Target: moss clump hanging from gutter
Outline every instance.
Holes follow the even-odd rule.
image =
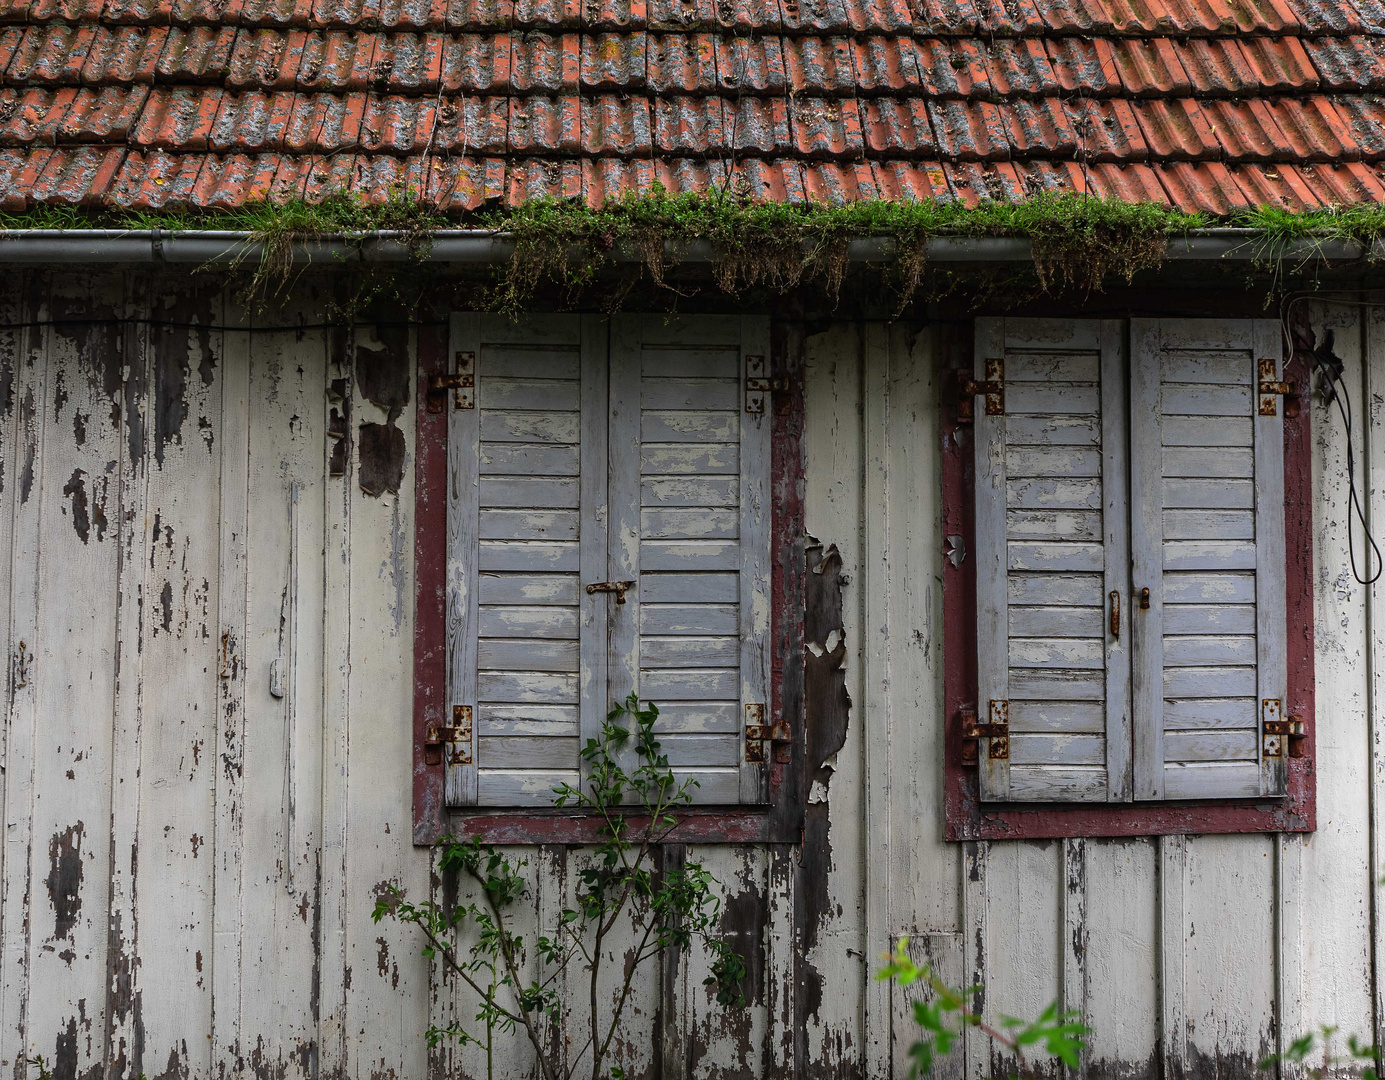
[[[316,202],[256,203],[222,211],[178,214],[84,213],[50,208],[0,216],[0,229],[55,229],[110,227],[142,231],[228,230],[263,244],[262,260],[250,270],[255,293],[273,297],[292,277],[293,245],[325,236],[395,232],[422,262],[438,229],[470,228],[504,233],[514,245],[514,257],[500,267],[488,303],[500,310],[522,310],[540,287],[554,283],[572,296],[594,283],[619,257],[639,263],[658,287],[690,244],[710,246],[713,278],[720,289],[733,296],[755,288],[781,293],[816,285],[835,298],[845,278],[851,241],[868,238],[893,242],[895,257],[880,270],[902,310],[923,281],[926,243],[933,237],[1010,237],[1030,240],[1038,290],[1097,290],[1107,281],[1159,266],[1166,256],[1169,239],[1217,225],[1255,229],[1267,262],[1275,261],[1275,245],[1295,241],[1344,241],[1368,246],[1385,235],[1385,206],[1371,205],[1296,213],[1265,207],[1220,219],[1159,206],[1070,194],[1040,194],[1018,204],[984,202],[972,208],[960,203],[863,201],[844,205],[745,202],[729,195],[674,195],[657,191],[592,208],[574,201],[544,200],[450,216],[406,191],[374,205],[343,191]]]

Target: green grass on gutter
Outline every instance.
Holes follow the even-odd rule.
[[[923,275],[925,242],[934,236],[1015,237],[1031,239],[1039,288],[1096,289],[1111,277],[1125,278],[1163,262],[1168,238],[1220,225],[1253,229],[1271,262],[1277,243],[1304,240],[1368,243],[1385,236],[1385,206],[1369,205],[1295,213],[1266,206],[1220,219],[1159,206],[1070,194],[1039,194],[1019,204],[984,202],[973,208],[959,203],[862,201],[844,205],[748,202],[728,193],[673,195],[657,190],[649,195],[619,200],[594,209],[574,201],[536,200],[514,208],[486,208],[463,215],[443,215],[430,203],[405,193],[371,205],[344,191],[317,202],[253,203],[225,211],[176,213],[93,213],[47,208],[0,216],[0,229],[232,230],[266,242],[264,260],[254,273],[260,291],[287,278],[292,243],[328,234],[399,231],[420,256],[426,255],[432,234],[445,227],[503,230],[516,240],[516,257],[500,268],[490,302],[500,309],[520,309],[545,281],[579,291],[595,280],[616,248],[635,255],[655,285],[662,285],[680,244],[701,240],[713,246],[713,274],[720,289],[733,294],[754,287],[785,291],[814,283],[835,297],[846,275],[848,242],[861,237],[892,238],[898,245],[897,261],[884,271],[902,306],[917,292]]]

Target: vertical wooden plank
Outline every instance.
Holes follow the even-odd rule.
[[[1162,1075],[1168,1080],[1180,1080],[1188,1074],[1186,979],[1186,935],[1187,919],[1185,893],[1187,869],[1187,839],[1182,836],[1164,836],[1159,838],[1160,962],[1160,1025],[1162,1040]]]
[[[1164,795],[1162,578],[1163,574],[1162,525],[1162,450],[1159,424],[1161,367],[1160,326],[1158,320],[1132,319],[1130,323],[1130,435],[1131,609],[1132,666],[1131,697],[1133,724],[1134,799],[1162,799]],[[1143,589],[1149,589],[1148,609],[1143,607]]]
[[[581,478],[579,526],[580,695],[579,714],[580,745],[599,738],[613,696],[608,692],[607,641],[610,602],[606,594],[589,594],[580,586],[608,579],[608,487],[610,476],[607,465],[609,451],[607,422],[609,327],[607,319],[587,314],[581,322]],[[586,780],[587,766],[583,760],[583,784]]]
[[[1082,838],[1071,838],[1063,841],[1062,944],[1062,1006],[1064,1010],[1079,1013],[1084,1022],[1088,1022],[1089,1008],[1088,928],[1087,841]],[[1081,1080],[1086,1076],[1089,1055],[1084,1053],[1074,1074]]]
[[[211,786],[215,812],[211,854],[214,861],[212,909],[213,946],[210,979],[212,991],[211,1041],[213,1062],[230,1060],[240,1053],[242,966],[242,906],[244,837],[244,732],[246,671],[239,658],[246,635],[248,478],[250,445],[250,394],[252,334],[242,332],[226,334],[221,377],[221,412],[214,430],[222,448],[218,495],[219,510],[217,600],[218,619],[216,673],[218,693],[214,751],[216,766]],[[246,313],[227,304],[227,315],[241,322]]]
[[[1365,784],[1368,812],[1364,825],[1368,858],[1367,934],[1371,977],[1370,998],[1371,1030],[1375,1046],[1385,1046],[1385,605],[1385,578],[1365,589],[1363,630],[1366,642],[1367,678],[1364,688],[1364,708],[1352,708],[1347,715],[1363,715],[1366,727]],[[1363,315],[1365,354],[1363,360],[1364,398],[1368,405],[1365,441],[1367,480],[1366,509],[1373,533],[1385,519],[1385,312],[1376,307]],[[1338,472],[1335,484],[1329,485],[1326,476],[1314,476],[1314,490],[1322,493],[1314,508],[1340,503],[1342,482]],[[1313,418],[1321,439],[1331,439],[1338,429],[1327,402]],[[1323,693],[1346,682],[1327,678],[1320,660],[1318,698],[1321,715],[1328,715],[1331,707]],[[1336,796],[1336,786],[1320,785],[1317,793],[1321,821],[1334,819],[1325,802]],[[1320,761],[1329,748],[1325,725],[1317,726],[1315,751]],[[1340,561],[1340,540],[1333,538],[1337,548],[1332,563],[1323,558],[1326,552],[1314,551],[1315,566],[1326,567]],[[1317,526],[1313,532],[1319,546],[1326,546],[1329,534]],[[1320,327],[1322,311],[1309,307],[1309,320]],[[1333,594],[1329,589],[1318,592],[1319,604],[1329,604]],[[1330,626],[1329,612],[1320,613],[1316,626]]]
[[[349,1066],[347,1054],[347,784],[351,666],[351,585],[350,536],[354,463],[350,408],[353,379],[350,332],[342,329],[330,331],[327,379],[331,393],[325,394],[322,406],[325,427],[331,431],[331,420],[338,416],[347,444],[338,475],[333,475],[334,446],[331,439],[323,442],[325,552],[323,602],[332,624],[323,639],[322,864],[320,952],[319,1045],[321,1075],[344,1076]]]
[[[301,970],[316,963],[312,909],[315,904],[322,800],[322,672],[324,631],[345,617],[326,619],[322,601],[323,565],[323,404],[327,397],[326,336],[322,331],[271,332],[257,331],[245,361],[249,439],[235,460],[231,486],[246,505],[244,532],[249,559],[235,586],[244,633],[236,674],[243,694],[246,740],[240,752],[244,775],[238,797],[246,845],[240,855],[239,916],[242,927],[241,1028],[261,1062],[289,1080],[312,1072],[311,1049],[316,1039],[312,984],[291,980],[279,985],[269,972]],[[275,323],[312,322],[313,298],[309,292],[275,315]],[[280,667],[282,698],[271,693],[271,670]],[[274,993],[257,992],[268,984]]]
[[[1274,954],[1276,983],[1275,1018],[1276,1053],[1284,1054],[1294,1040],[1307,1031],[1309,1019],[1305,1014],[1304,951],[1304,856],[1302,834],[1279,834],[1275,839],[1275,902],[1276,940]],[[1301,1075],[1301,1064],[1286,1061],[1281,1063],[1280,1077]]]
[[[769,863],[766,956],[766,1004],[768,1015],[768,1080],[793,1080],[795,1073],[794,1043],[795,1037],[796,938],[794,931],[794,846],[786,844],[778,844],[770,846]]]
[[[889,947],[893,930],[890,906],[891,790],[891,753],[890,672],[892,572],[889,542],[891,519],[888,429],[890,413],[891,351],[888,325],[872,321],[865,325],[863,359],[864,453],[863,582],[864,604],[863,662],[864,716],[870,718],[863,737],[863,814],[868,823],[864,869],[866,954],[869,958]],[[864,985],[865,1068],[867,1076],[884,1076],[888,1073],[891,1042],[890,986],[872,978],[868,958]]]
[[[34,895],[31,918],[28,1052],[53,1059],[55,1080],[65,1080],[104,1066],[107,1023],[106,989],[110,899],[112,749],[115,695],[117,534],[110,523],[121,511],[117,499],[120,443],[140,421],[127,402],[143,393],[129,381],[140,377],[138,364],[130,370],[125,331],[117,320],[125,313],[124,282],[111,276],[68,272],[53,281],[53,316],[103,320],[93,325],[55,326],[49,337],[47,395],[35,416],[51,427],[46,435],[39,534],[37,589],[41,611],[31,670],[40,732],[36,746],[30,888]]]
[[[446,775],[446,801],[448,806],[474,805],[478,799],[476,738],[478,603],[479,513],[479,409],[475,387],[470,397],[472,408],[455,408],[455,391],[446,397],[444,407],[448,416],[448,533],[447,609],[449,708],[459,705],[473,708],[472,740],[465,761],[453,762],[448,748],[444,748]],[[453,313],[450,321],[449,370],[459,374],[459,359],[469,355],[474,384],[479,389],[481,356],[480,317],[473,313]]]
[[[639,581],[641,517],[640,464],[641,404],[641,345],[644,316],[615,315],[610,322],[608,433],[609,476],[608,485],[609,521],[607,537],[607,579]],[[624,605],[616,605],[613,598],[598,596],[608,605],[608,701],[621,703],[630,694],[639,692],[640,642],[638,615],[640,601],[638,584]]]
[[[1101,359],[1102,497],[1105,551],[1105,602],[1106,722],[1107,801],[1131,802],[1133,781],[1130,632],[1131,605],[1130,571],[1129,432],[1126,408],[1128,390],[1123,323],[1118,320],[1103,320],[1100,325]],[[1112,633],[1112,618],[1117,632]]]
[[[987,987],[990,973],[988,958],[989,941],[987,875],[992,845],[987,841],[968,841],[963,844],[962,908],[963,928],[964,984],[968,987]],[[990,1040],[978,1027],[968,1025],[964,1030],[965,1075],[970,1080],[980,1080],[991,1075]],[[983,990],[983,996],[978,1003],[983,1008],[989,1004],[989,995]]]
[[[205,903],[213,896],[215,810],[207,796],[215,783],[221,622],[210,585],[220,571],[218,500],[222,447],[209,426],[221,412],[221,334],[205,329],[158,326],[148,328],[147,484],[143,518],[150,531],[139,571],[145,598],[141,647],[140,720],[135,762],[116,760],[112,783],[117,795],[125,784],[137,784],[138,843],[118,841],[112,865],[129,861],[135,885],[138,950],[136,992],[141,1014],[128,1031],[134,1046],[142,1045],[145,1067],[171,1068],[174,1063],[195,1075],[211,1071],[212,984],[204,973],[213,956],[214,932]],[[203,277],[184,282],[142,277],[134,281],[148,289],[155,317],[209,326],[223,323],[222,292],[215,282]],[[120,973],[115,937],[111,942],[113,970]],[[233,662],[242,662],[243,650],[235,649]],[[145,360],[132,350],[131,364]]]
[[[771,604],[769,575],[771,518],[773,511],[769,489],[771,441],[773,422],[772,394],[766,394],[766,411],[753,415],[744,410],[747,357],[760,356],[768,376],[770,357],[769,320],[763,316],[745,315],[740,318],[741,393],[738,408],[740,427],[740,541],[741,639],[740,672],[742,717],[747,703],[763,704],[766,724],[773,723],[770,689]],[[768,765],[745,761],[745,739],[740,740],[740,803],[749,804],[768,801]]]
[[[990,701],[1009,701],[1007,557],[1005,417],[988,414],[982,399],[975,400],[975,532],[977,588],[978,720],[988,722]],[[975,321],[974,376],[979,382],[985,379],[986,360],[1005,357],[1005,320],[981,317]],[[1003,801],[1009,797],[1009,761],[989,757],[990,739],[979,740],[979,770],[982,798]]]
[[[0,815],[5,805],[8,722],[14,695],[14,645],[10,615],[14,594],[14,529],[18,464],[18,413],[16,397],[28,332],[24,327],[25,290],[19,275],[0,276],[0,344],[0,656],[5,658],[4,677],[0,679],[0,745]],[[3,895],[5,844],[0,839],[0,899]],[[4,1059],[3,1026],[0,1026],[0,1062]],[[0,912],[0,942],[3,938],[4,915]]]
[[[1282,716],[1287,692],[1286,594],[1285,585],[1284,441],[1283,424],[1284,399],[1272,394],[1267,401],[1275,406],[1272,416],[1257,408],[1254,422],[1256,574],[1256,634],[1258,695],[1262,703],[1267,700],[1279,701]],[[1273,360],[1275,382],[1283,376],[1283,335],[1278,320],[1258,319],[1252,325],[1252,363],[1258,367],[1260,360]],[[1287,793],[1287,744],[1276,758],[1263,755],[1263,732],[1260,740],[1261,794],[1280,795]]]
[[[669,946],[660,957],[660,980],[655,1052],[658,1060],[658,1080],[687,1080],[688,1074],[690,1033],[686,1005],[688,951],[675,944]],[[683,844],[663,844],[655,853],[655,871],[661,877],[685,871],[687,859],[687,846]]]
[[[1084,841],[1086,916],[1084,941],[1085,947],[1086,1023],[1092,1028],[1083,1061],[1088,1075],[1104,1076],[1126,1072],[1132,1075],[1158,1075],[1160,1051],[1159,878],[1158,842],[1152,839],[1090,840]]]
[[[24,330],[16,359],[14,389],[16,422],[13,519],[4,523],[11,530],[14,573],[6,616],[13,646],[6,658],[11,697],[8,703],[4,793],[3,880],[0,884],[0,1055],[18,1078],[28,1074],[21,1059],[28,1056],[27,1030],[30,976],[30,941],[35,922],[32,908],[37,898],[28,886],[34,845],[33,814],[38,746],[37,679],[32,665],[38,641],[39,604],[38,573],[41,527],[41,487],[37,480],[45,467],[43,413],[47,390],[47,331]],[[27,319],[40,319],[49,314],[47,277],[36,274],[23,293],[23,312]]]

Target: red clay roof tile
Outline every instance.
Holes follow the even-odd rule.
[[[32,205],[34,184],[53,152],[49,147],[31,150],[9,149],[0,151],[0,209],[8,211],[21,211]]]
[[[158,58],[155,70],[155,80],[164,83],[179,83],[222,82],[227,76],[237,34],[235,28],[198,26],[190,28],[173,27],[169,31],[164,48]]]
[[[1047,41],[1047,53],[1056,84],[1065,92],[1102,95],[1119,91],[1121,86],[1119,73],[1110,41],[1101,37],[1091,40],[1075,37],[1066,37]]]
[[[1326,206],[1346,206],[1364,203],[1385,202],[1385,182],[1378,171],[1370,166],[1359,162],[1352,162],[1344,164],[1306,164],[1299,167],[1300,174],[1312,189],[1319,202]]]
[[[945,159],[974,160],[991,160],[1009,157],[1010,149],[1006,125],[997,105],[990,102],[968,102],[952,100],[928,101],[931,125],[940,153]]]
[[[175,156],[160,151],[147,154],[132,152],[125,159],[112,186],[111,200],[115,205],[129,210],[146,211],[175,210],[190,205],[192,191],[207,159],[202,155]]]
[[[655,108],[655,145],[658,152],[677,154],[698,154],[723,151],[726,147],[722,101],[718,98],[666,97],[657,100]]]
[[[1247,37],[1241,44],[1246,59],[1256,78],[1255,93],[1269,92],[1300,93],[1317,89],[1320,81],[1299,39],[1292,37],[1277,39],[1261,37]]]
[[[367,99],[365,93],[354,93],[342,96],[323,94],[300,94],[295,97],[292,111],[283,135],[283,147],[294,154],[316,155],[357,149],[360,144],[360,129],[366,110]]]
[[[582,193],[582,162],[575,160],[560,161],[544,160],[510,162],[507,169],[508,201],[515,206],[534,199],[579,199]]]
[[[647,21],[647,0],[587,0],[583,5],[583,28],[590,31],[627,31],[645,28]]]
[[[301,61],[296,74],[296,84],[299,89],[341,91],[364,90],[380,82],[376,67],[379,37],[376,33],[337,32],[311,33],[304,40]],[[508,54],[504,64],[508,71]]]
[[[786,38],[783,43],[788,80],[794,94],[850,94],[855,92],[856,81],[849,39],[842,37],[824,39],[812,36],[800,38]]]
[[[1065,107],[1077,142],[1076,158],[1084,162],[1120,162],[1143,161],[1149,156],[1149,149],[1129,101],[1119,99],[1103,101],[1082,100],[1066,103]]]
[[[1385,66],[1377,40],[1361,35],[1342,38],[1323,38],[1303,42],[1305,49],[1320,78],[1323,88],[1338,90],[1377,90],[1385,88]]]
[[[293,89],[297,84],[297,76],[303,57],[307,34],[303,31],[246,30],[238,35],[233,47],[224,81],[227,89]]]
[[[1290,210],[1316,209],[1320,204],[1311,188],[1292,165],[1240,165],[1231,167],[1230,172],[1251,204],[1258,206],[1275,206]]]
[[[651,89],[660,94],[701,93],[715,93],[717,86],[717,68],[714,40],[711,34],[651,34],[646,52],[647,80]]]
[[[891,201],[948,201],[952,198],[941,164],[936,161],[921,162],[889,161],[872,163],[876,186],[881,198]]]
[[[509,102],[509,124],[507,148],[511,154],[575,154],[579,152],[580,132],[579,103],[575,96],[553,96],[534,95],[527,97],[512,97]]]
[[[1029,194],[1028,188],[1011,163],[1001,162],[987,164],[961,162],[957,163],[944,163],[944,171],[955,198],[966,205],[974,207],[985,201],[1012,203],[1023,201]]]
[[[1182,96],[1192,92],[1192,84],[1180,61],[1175,43],[1167,38],[1150,39],[1122,39],[1110,43],[1113,61],[1122,86],[1127,94],[1138,96]]]
[[[998,106],[1001,118],[1006,127],[1010,146],[1014,152],[1031,156],[1071,157],[1078,152],[1077,138],[1062,101],[1054,97],[1033,100],[1019,99]]]
[[[1268,107],[1277,127],[1292,148],[1292,156],[1301,162],[1318,161],[1334,161],[1338,162],[1360,160],[1361,148],[1351,136],[1348,122],[1324,95],[1312,95],[1301,98],[1285,97],[1268,102]]]
[[[626,91],[645,86],[647,36],[641,32],[629,34],[605,33],[581,36],[580,45],[580,81],[584,90],[601,91]]]
[[[798,154],[805,158],[844,157],[860,157],[863,150],[863,140],[858,103],[853,99],[798,98],[793,101],[791,116],[794,145]]]
[[[716,64],[718,84],[724,93],[782,94],[788,85],[784,56],[780,38],[776,36],[753,38],[720,35],[716,36]]]
[[[210,87],[201,89],[156,87],[151,93],[140,118],[130,137],[131,145],[142,149],[203,150],[208,148],[211,131],[221,104],[222,90]]]
[[[858,93],[918,94],[921,88],[921,81],[914,42],[910,38],[873,37],[851,43]]]
[[[508,92],[511,88],[512,43],[508,34],[464,34],[450,40],[444,53],[441,81],[442,89],[449,94],[464,90],[476,92]]]
[[[1114,29],[1113,18],[1103,0],[1050,0],[1038,8],[1042,17],[1050,30],[1063,33],[1097,34],[1110,33]]]
[[[810,201],[832,205],[842,205],[857,201],[878,199],[879,195],[873,171],[868,163],[861,162],[853,164],[811,163],[804,166],[803,181],[807,196]]]
[[[1048,61],[1043,41],[1038,39],[996,39],[986,47],[990,85],[995,93],[1004,96],[1019,94],[1039,94],[1052,89],[1057,82]]]
[[[605,94],[581,101],[581,148],[583,154],[594,156],[613,155],[628,157],[650,155],[652,148],[651,120],[648,100],[646,98]]]
[[[82,65],[80,79],[84,85],[151,83],[155,80],[157,64],[166,47],[169,30],[163,27],[148,28],[134,27],[101,27],[95,37]]]
[[[1293,156],[1292,148],[1274,120],[1265,102],[1258,99],[1248,99],[1241,102],[1222,100],[1202,102],[1203,113],[1211,122],[1225,157],[1232,160],[1287,160]]]
[[[952,97],[989,96],[991,92],[985,57],[980,42],[968,40],[923,39],[916,42],[916,55],[924,92],[933,97]]]
[[[140,116],[149,93],[149,87],[138,85],[128,88],[120,87],[84,88],[77,93],[68,112],[64,117],[58,135],[60,141],[69,142],[125,143],[129,138],[131,129]]]
[[[1178,56],[1196,94],[1239,94],[1256,85],[1256,76],[1236,40],[1227,38],[1194,38],[1178,48]]]
[[[930,157],[936,155],[937,149],[932,133],[925,100],[917,97],[902,98],[874,98],[863,101],[866,145],[869,152],[882,157],[897,158]]]
[[[1346,121],[1346,131],[1361,150],[1361,159],[1369,161],[1385,160],[1385,99],[1375,95],[1343,96],[1331,99],[1333,104]]]
[[[1249,201],[1225,166],[1219,162],[1175,162],[1161,165],[1158,175],[1173,203],[1184,210],[1222,216],[1247,207]]]
[[[295,95],[290,92],[273,92],[251,91],[238,95],[224,94],[208,139],[209,149],[220,152],[265,152],[279,150],[282,146],[295,101]]]
[[[1136,203],[1146,202],[1166,205],[1170,203],[1168,193],[1160,182],[1157,171],[1150,165],[1098,163],[1087,168],[1084,174],[1092,192],[1098,196]]]
[[[752,152],[768,156],[790,153],[792,148],[788,103],[782,98],[746,98],[740,99],[727,99],[724,106],[725,121],[729,128],[727,141],[739,153]]]
[[[5,82],[14,85],[69,85],[79,81],[82,64],[99,30],[93,25],[76,26],[57,25],[28,27],[5,70]]]
[[[579,39],[577,34],[554,35],[538,32],[514,34],[511,58],[511,83],[517,93],[551,93],[576,90],[579,82],[581,66]]]
[[[0,91],[0,143],[11,146],[35,143],[55,144],[63,121],[77,93],[76,87],[60,90],[6,88]]]
[[[125,154],[124,148],[79,147],[75,148],[58,148],[51,154],[33,185],[31,196],[35,202],[74,207],[96,207],[105,202]]]
[[[1196,101],[1187,98],[1177,99],[1152,99],[1132,102],[1132,109],[1153,158],[1157,160],[1193,160],[1219,156],[1221,152],[1221,144],[1210,120],[1204,114]]]

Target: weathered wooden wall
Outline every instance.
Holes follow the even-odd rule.
[[[10,660],[0,778],[5,830],[0,878],[0,1068],[32,1079],[41,1054],[58,1080],[108,1076],[416,1079],[450,1069],[478,1075],[474,1055],[428,1054],[423,1028],[471,1006],[430,974],[412,938],[369,914],[386,883],[422,898],[438,885],[425,852],[410,845],[413,356],[438,327],[243,332],[129,324],[22,324],[125,315],[217,326],[254,318],[211,279],[62,273],[8,277],[0,299],[0,646]],[[751,959],[750,1008],[727,1017],[709,1001],[697,955],[644,975],[621,1062],[636,1077],[904,1076],[908,1003],[869,972],[900,933],[955,980],[984,982],[988,1013],[1034,1013],[1053,998],[1085,1011],[1097,1033],[1086,1076],[1245,1076],[1281,1038],[1322,1022],[1370,1036],[1385,1012],[1377,972],[1385,953],[1376,925],[1385,756],[1379,590],[1359,587],[1348,569],[1344,433],[1314,405],[1318,677],[1319,832],[1309,837],[1246,836],[950,845],[941,841],[941,535],[939,516],[938,330],[849,322],[807,337],[807,530],[842,556],[846,687],[852,701],[843,743],[815,768],[803,846],[689,848],[724,884],[728,926]],[[1315,308],[1313,325],[1334,324],[1358,407],[1357,452],[1369,470],[1370,505],[1385,511],[1385,320],[1376,312]],[[552,925],[582,853],[530,848],[532,925]],[[328,282],[303,281],[275,322],[318,323]],[[995,1066],[985,1039],[971,1038],[948,1074],[981,1077]],[[520,1044],[502,1056],[504,1076],[526,1075],[532,1065]],[[269,693],[273,660],[287,672],[284,698]],[[814,646],[831,658],[834,635]]]

